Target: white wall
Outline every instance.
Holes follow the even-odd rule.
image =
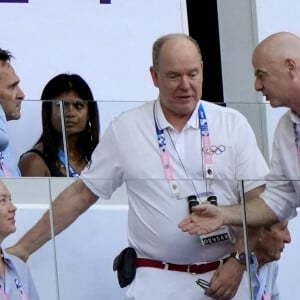
[[[104,101],[146,101],[157,97],[157,90],[153,86],[149,71],[151,63],[151,47],[154,40],[163,34],[171,32],[181,32],[185,30],[186,22],[186,13],[182,13],[182,5],[183,1],[179,0],[132,0],[128,1],[120,0],[112,0],[110,4],[99,4],[99,0],[29,0],[29,4],[8,4],[0,3],[0,14],[1,24],[0,47],[11,51],[15,57],[13,64],[21,79],[21,85],[28,100],[39,100],[42,89],[49,79],[60,72],[74,72],[80,74],[90,85],[96,99]],[[40,103],[29,103],[24,101],[21,120],[9,122],[12,135],[16,137],[13,141],[16,149],[17,155],[32,146],[41,132]],[[105,122],[101,122],[102,128],[106,128],[106,122],[121,111],[128,107],[115,102],[115,110],[105,111]]]
[[[252,51],[258,40],[258,36],[256,22],[256,11],[255,2],[252,0],[241,1],[237,0],[225,0],[227,1],[218,0],[218,14],[221,54],[224,100],[229,106],[237,109],[246,116],[255,133],[259,147],[267,160],[269,159],[268,138],[265,113],[265,105],[262,105],[262,98],[254,89],[254,78],[251,60]]]

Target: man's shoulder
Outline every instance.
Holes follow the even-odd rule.
[[[300,118],[294,113],[290,110],[288,110],[284,112],[280,117],[278,122],[278,126],[279,124],[294,123],[292,122],[296,123],[300,123]]]
[[[212,102],[205,100],[200,100],[200,103],[207,109],[224,112],[232,112],[241,113],[238,110],[230,106],[225,102]]]
[[[139,102],[132,103],[132,106],[126,110],[122,112],[116,117],[115,121],[118,122],[127,121],[125,122],[131,121],[142,120],[148,116],[152,116],[154,101],[155,100],[151,100],[153,101]]]
[[[286,130],[291,127],[293,123],[295,123],[299,124],[300,122],[300,121],[299,117],[294,114],[291,110],[288,110],[282,114],[279,119],[276,126],[276,135],[281,134],[285,136],[286,136]]]
[[[225,118],[228,119],[228,120],[232,118],[237,119],[241,119],[245,120],[246,118],[241,112],[236,109],[232,107],[227,106],[227,104],[225,103],[218,103],[210,102],[203,100],[202,99],[200,103],[203,105],[205,111],[206,111],[209,113],[218,114],[221,116],[227,117]]]
[[[259,269],[259,273],[261,276],[268,277],[277,276],[278,271],[279,267],[278,261],[271,261],[261,266],[260,271]]]

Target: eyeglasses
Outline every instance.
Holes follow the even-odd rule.
[[[210,287],[210,283],[203,279],[199,279],[201,278],[198,279],[195,281],[197,285],[198,285],[205,290],[209,288]]]

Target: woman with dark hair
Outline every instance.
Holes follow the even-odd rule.
[[[59,74],[50,80],[45,86],[41,96],[42,104],[42,124],[43,130],[40,137],[32,148],[20,156],[19,165],[22,176],[52,176],[57,177],[68,176],[73,177],[78,176],[85,166],[91,162],[91,155],[99,140],[99,117],[97,104],[88,85],[79,75],[73,74]],[[63,142],[63,136],[66,136],[66,143]],[[63,112],[64,117],[61,121],[61,112]],[[67,155],[65,155],[65,149],[67,149]]]

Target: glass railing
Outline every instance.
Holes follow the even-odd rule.
[[[235,102],[227,101],[226,106],[236,109],[246,116],[255,133],[259,147],[267,160],[269,160],[270,154],[270,150],[272,147],[272,141],[275,127],[279,118],[286,110],[285,108],[272,109],[268,103],[253,103]],[[22,103],[21,116],[20,120],[8,122],[8,126],[13,139],[11,141],[18,156],[31,148],[38,139],[42,133],[41,100],[24,100]],[[147,102],[147,101],[99,101],[97,103],[99,113],[100,131],[101,136],[110,122],[112,120],[123,112]],[[60,107],[62,115],[63,115],[63,106]],[[61,125],[63,128],[64,121],[62,121]],[[224,103],[219,103],[220,105],[224,105]],[[25,139],[20,137],[26,137]]]
[[[176,211],[173,221],[175,227],[169,232],[165,231],[163,225],[158,228],[160,221],[156,206],[157,202],[151,203],[152,199],[160,199],[160,189],[166,188],[166,180],[154,174],[149,177],[125,178],[125,183],[113,193],[109,201],[100,199],[65,230],[55,237],[53,232],[55,225],[55,220],[51,222],[50,229],[52,239],[30,256],[28,262],[41,299],[45,300],[94,299],[123,299],[127,289],[119,288],[116,275],[111,268],[114,257],[128,244],[127,238],[131,239],[136,234],[141,243],[154,243],[163,237],[167,237],[164,246],[160,243],[160,247],[169,247],[177,250],[180,257],[180,250],[176,236],[182,237],[183,233],[177,228],[178,222],[184,217],[188,215],[188,206],[186,198],[191,194],[196,194],[207,186],[207,182],[203,177],[193,178],[186,176],[189,168],[185,166],[180,178],[176,179],[183,185],[185,192],[179,200],[166,199],[164,210],[170,204],[170,213]],[[48,209],[52,217],[52,202],[62,190],[74,182],[77,178],[53,177],[23,177],[21,178],[2,178],[12,194],[12,199],[17,207],[16,223],[17,231],[5,239],[3,243],[4,247],[11,245],[33,226]],[[259,146],[267,161],[269,160],[274,131],[277,121],[284,111],[271,109],[268,104],[233,103],[227,102],[226,105],[242,112],[249,121],[255,132]],[[20,120],[9,123],[11,138],[18,157],[32,147],[42,132],[41,111],[41,101],[31,101],[27,100],[22,102],[22,116]],[[299,219],[295,217],[289,224],[293,242],[285,248],[279,261],[279,275],[278,284],[282,300],[292,298],[290,286],[296,287],[297,283],[293,281],[293,266],[297,264],[297,238],[293,231]],[[97,101],[100,117],[101,137],[108,126],[109,122],[124,111],[142,104],[144,102],[104,101]],[[239,202],[244,206],[244,200],[243,187],[251,181],[260,182],[261,178],[230,178],[226,177],[216,179],[228,188],[236,186],[237,190],[234,201]],[[162,235],[154,235],[150,241],[146,240],[150,235],[139,234],[132,224],[138,223],[140,227],[147,231],[147,219]],[[218,247],[218,258],[228,253],[230,243],[225,242],[224,246]],[[135,192],[143,189],[151,197],[138,201]],[[191,242],[190,252],[194,249],[196,236],[185,235],[184,239],[187,243]],[[148,208],[142,223],[139,215],[139,204]],[[89,180],[97,186],[110,178],[94,178]],[[211,254],[215,252],[213,245],[206,261],[215,259]],[[66,131],[62,137],[63,145],[67,150]],[[229,203],[229,199],[221,200],[221,195],[218,203]],[[248,228],[244,227],[243,234],[248,234]],[[127,213],[130,206],[130,217],[129,224]],[[65,118],[62,122],[62,129],[67,122]],[[244,225],[248,217],[244,214]],[[251,291],[249,287],[249,300],[251,299]],[[65,113],[62,106],[61,116]],[[252,280],[248,276],[249,284]],[[249,247],[246,241],[245,248]],[[127,230],[128,223],[131,227]]]
[[[127,291],[119,287],[116,275],[112,269],[112,262],[117,254],[128,245],[127,237],[132,238],[135,231],[133,226],[128,231],[128,195],[127,190],[123,184],[113,195],[111,200],[99,200],[68,227],[55,237],[52,231],[56,220],[52,220],[49,230],[52,237],[50,241],[45,244],[31,255],[28,262],[41,299],[81,299],[85,296],[89,299],[122,299]],[[16,222],[17,231],[5,239],[3,243],[4,248],[13,244],[38,221],[41,216],[47,211],[53,212],[50,204],[61,191],[77,179],[71,178],[29,178],[7,179],[3,180],[11,192],[13,201],[17,205]],[[139,203],[133,202],[130,224],[137,224],[140,231],[148,229],[144,222],[150,221],[153,230],[160,234],[147,241],[148,233],[138,235],[136,243],[160,243],[159,250],[164,251],[166,247],[176,247],[176,252],[191,256],[197,244],[200,252],[205,251],[207,260],[216,260],[207,253],[214,254],[214,246],[201,246],[200,239],[196,236],[191,236],[187,233],[182,233],[176,226],[181,219],[188,215],[188,201],[184,198],[176,200],[172,199],[167,202],[170,211],[174,211],[172,201],[177,208],[177,218],[173,217],[174,228],[166,230],[160,225],[157,210],[148,203],[149,199],[145,200],[149,207],[148,213],[143,215],[142,221],[137,214]],[[283,299],[292,293],[290,286],[296,284],[297,276],[296,277],[298,258],[297,251],[300,242],[297,234],[293,234],[299,227],[299,216],[290,221],[289,227],[292,238],[292,244],[286,244],[286,249],[281,253],[282,257],[279,261],[279,272],[277,284]],[[217,245],[219,256],[227,256],[231,243],[225,243],[221,246]],[[126,183],[131,187],[149,185],[149,180],[143,180],[132,181]],[[236,184],[242,186],[244,182],[224,180],[224,184]],[[249,264],[245,276],[251,285],[253,280],[249,276]],[[79,290],[74,287],[79,277],[82,278]],[[150,185],[160,186],[167,183],[156,181]],[[92,179],[96,185],[105,179]],[[242,227],[243,234],[247,235],[249,228]],[[193,275],[195,282],[202,275]],[[247,224],[247,216],[244,215],[243,224]],[[234,231],[230,230],[231,238],[234,238]],[[248,248],[248,244],[246,238],[244,247]],[[250,300],[251,289],[249,289],[249,298],[243,298]],[[181,243],[181,247],[178,246],[179,236]],[[223,202],[219,198],[219,203]],[[179,215],[178,211],[183,211]],[[186,235],[183,239],[181,235]]]

